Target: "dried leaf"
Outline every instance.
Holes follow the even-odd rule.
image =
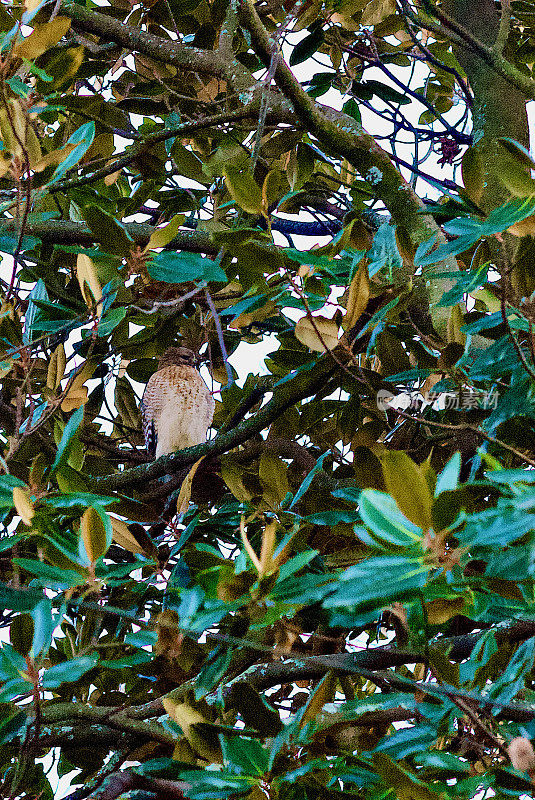
[[[323,353],[329,350],[333,350],[338,345],[338,327],[334,320],[321,316],[314,316],[313,321],[308,317],[304,317],[295,325],[295,336],[299,341],[313,351]]]
[[[343,330],[349,330],[354,326],[367,306],[370,294],[370,283],[367,265],[364,259],[352,280],[349,289],[348,298],[346,306],[346,313],[342,322]]]
[[[362,11],[361,22],[361,26],[374,26],[379,24],[386,18],[395,14],[396,10],[395,0],[371,0]]]
[[[76,271],[82,295],[88,307],[92,307],[102,299],[102,290],[94,264],[90,258],[84,254],[79,254],[77,258]]]
[[[204,458],[204,455],[196,462],[192,466],[182,484],[177,501],[177,513],[182,514],[188,510],[191,496],[192,486],[195,474],[197,470]]]
[[[29,497],[29,492],[19,486],[13,488],[13,502],[18,515],[19,515],[25,525],[30,526],[35,513],[34,507]]]

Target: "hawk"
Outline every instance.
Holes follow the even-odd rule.
[[[141,407],[143,432],[148,453],[154,458],[205,442],[213,417],[215,403],[211,393],[195,366],[195,355],[190,349],[183,347],[172,347],[167,350],[159,360],[158,369],[148,381],[142,399]]]

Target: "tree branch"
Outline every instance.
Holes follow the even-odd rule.
[[[97,241],[96,237],[86,225],[82,223],[59,220],[52,220],[44,222],[27,223],[25,229],[25,235],[38,237],[41,241],[52,244],[67,245],[78,244],[82,246],[90,246]],[[217,250],[208,233],[193,231],[179,231],[177,235],[167,247],[199,253],[216,254]],[[125,229],[136,244],[146,244],[157,227],[144,223],[124,223]],[[16,221],[3,219],[0,222],[0,232],[9,233],[17,231]]]
[[[245,442],[253,436],[266,428],[289,408],[324,387],[334,370],[331,358],[320,357],[313,369],[307,372],[298,373],[289,381],[275,385],[273,396],[270,401],[251,418],[246,420],[228,432],[222,433],[206,443],[182,450],[170,455],[163,456],[151,464],[138,467],[110,476],[91,479],[92,485],[100,491],[122,490],[176,471],[192,464],[204,456],[218,456]]]
[[[65,14],[70,17],[74,28],[101,36],[107,41],[113,41],[132,51],[136,51],[184,70],[209,75],[223,79],[226,77],[227,66],[218,53],[185,45],[180,42],[151,34],[130,25],[126,22],[89,9],[82,5],[65,2],[62,7]]]

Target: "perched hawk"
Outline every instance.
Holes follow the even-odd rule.
[[[158,369],[150,378],[143,394],[141,407],[143,431],[148,452],[155,458],[205,442],[208,430],[212,421],[214,410],[214,400],[211,393],[195,366],[195,354],[186,347],[173,347],[168,349],[160,359]]]

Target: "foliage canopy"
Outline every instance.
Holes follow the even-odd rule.
[[[312,800],[352,795],[372,800],[519,796],[532,792],[535,760],[525,739],[535,738],[535,522],[535,334],[535,191],[526,106],[534,98],[535,5],[527,0],[296,0],[113,0],[112,4],[28,1],[0,5],[0,291],[0,512],[0,597],[5,634],[0,651],[0,794],[7,798],[193,798]],[[199,353],[217,399],[212,439],[149,464],[140,431],[139,394],[166,348],[181,343]],[[521,736],[524,760],[507,746]]]

